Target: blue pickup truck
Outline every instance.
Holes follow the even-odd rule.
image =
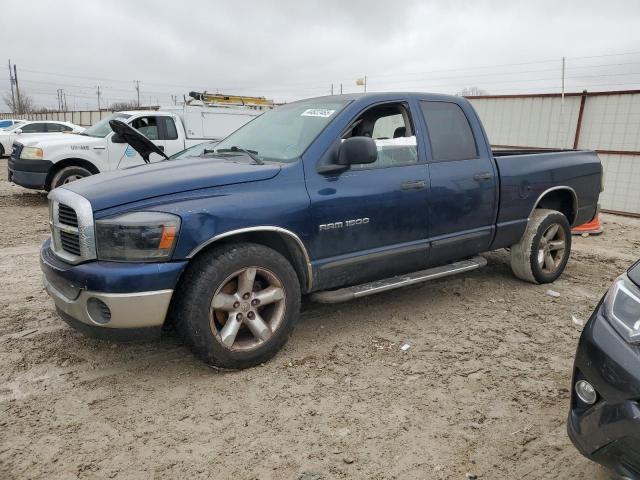
[[[157,334],[169,325],[176,327],[196,355],[209,364],[225,368],[245,368],[268,360],[283,346],[296,322],[303,294],[321,302],[338,302],[478,268],[487,263],[478,253],[505,248],[510,250],[512,270],[517,277],[533,283],[552,282],[562,273],[569,257],[571,244],[570,226],[590,221],[596,214],[602,179],[601,161],[591,151],[493,151],[478,116],[466,98],[418,93],[377,93],[322,97],[295,102],[264,113],[217,144],[207,157],[165,161],[121,171],[109,172],[64,185],[49,194],[52,237],[43,244],[40,256],[46,290],[53,298],[60,316],[69,324],[92,335],[131,339]],[[120,142],[127,141],[146,159],[155,147],[140,134],[116,122],[111,124]]]

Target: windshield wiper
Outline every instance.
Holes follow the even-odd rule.
[[[240,152],[245,154],[251,158],[256,164],[260,165],[264,165],[264,162],[257,156],[258,152],[253,150],[248,150],[241,147],[235,146],[230,147],[232,148],[224,149],[216,149],[216,152]]]

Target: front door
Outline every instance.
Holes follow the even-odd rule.
[[[114,169],[121,169],[144,164],[144,161],[134,148],[125,143],[114,143],[112,142],[109,149],[109,157]],[[164,150],[165,146],[164,141],[161,133],[163,125],[160,124],[162,116],[152,115],[138,117],[129,123],[132,127],[139,131],[155,144]],[[159,155],[153,153],[149,156],[152,163],[164,159]]]
[[[482,135],[482,131],[474,131],[466,114],[460,106],[452,102],[434,101],[421,101],[420,106],[427,128],[431,149],[430,166],[429,234],[431,241],[430,264],[448,263],[487,250],[493,237],[497,203],[497,175],[491,155],[479,148],[475,139]]]
[[[427,166],[419,150],[409,106],[404,103],[395,102],[377,105],[360,114],[342,134],[343,139],[355,136],[369,136],[375,140],[378,148],[378,158],[374,164],[352,165],[350,169],[338,174],[322,175],[315,171],[307,173],[307,186],[311,200],[312,216],[316,232],[312,237],[311,252],[315,262],[316,288],[329,288],[339,285],[347,285],[419,269],[427,263],[427,202],[428,180]]]

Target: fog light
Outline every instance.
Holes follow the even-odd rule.
[[[111,319],[111,312],[108,306],[102,301],[96,298],[92,297],[87,302],[87,310],[92,320],[96,323],[100,324],[104,324],[108,323]]]
[[[575,385],[575,391],[579,399],[583,402],[587,404],[591,405],[595,403],[597,399],[597,393],[594,387],[590,383],[585,380],[579,380]]]

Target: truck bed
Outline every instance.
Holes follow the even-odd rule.
[[[497,224],[497,235],[493,247],[500,247],[523,232],[531,212],[542,196],[551,191],[558,190],[557,201],[568,205],[568,210],[574,211],[570,222],[577,226],[592,219],[596,212],[599,193],[602,167],[596,152],[584,150],[561,150],[519,149],[517,150],[493,150],[494,160],[499,173],[500,182],[499,191],[499,204]],[[554,208],[560,205],[554,205],[546,208]]]

